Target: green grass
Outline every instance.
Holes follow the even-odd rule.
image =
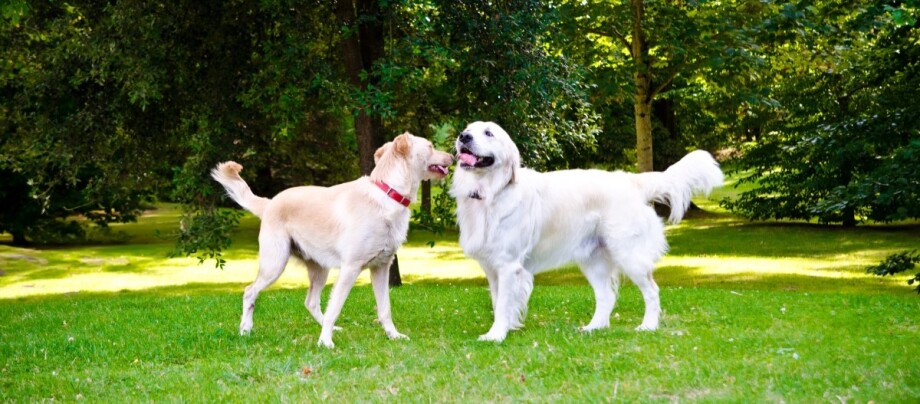
[[[45,249],[0,248],[0,401],[78,400],[105,401],[304,401],[312,399],[379,401],[391,399],[418,401],[565,401],[910,402],[920,401],[920,365],[915,365],[920,300],[902,278],[876,278],[863,271],[892,252],[920,247],[920,226],[870,226],[849,230],[807,224],[750,223],[726,214],[705,201],[697,201],[711,213],[695,214],[681,224],[667,228],[672,250],[656,270],[664,311],[661,328],[652,334],[631,331],[641,320],[643,304],[636,287],[624,281],[611,328],[587,335],[576,331],[593,313],[593,293],[579,273],[571,268],[538,276],[526,326],[499,345],[475,341],[491,325],[491,308],[485,281],[475,263],[462,256],[453,233],[438,237],[415,231],[398,256],[407,285],[391,291],[395,323],[410,341],[388,341],[375,320],[373,296],[365,275],[349,297],[339,321],[344,331],[336,333],[334,351],[316,347],[319,329],[302,306],[307,278],[302,268],[292,265],[278,284],[260,296],[252,336],[237,336],[242,288],[255,277],[257,219],[247,217],[235,238],[225,271],[187,259],[166,259],[172,241],[152,237],[155,228],[166,230],[175,223],[177,211],[168,205],[121,229],[135,236],[128,244]],[[434,249],[425,243],[437,238]]]

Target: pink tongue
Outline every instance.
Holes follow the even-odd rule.
[[[475,165],[478,159],[474,155],[466,153],[461,153],[458,158],[464,163],[471,166]]]

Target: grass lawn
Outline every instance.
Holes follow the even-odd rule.
[[[338,323],[345,329],[335,334],[335,350],[316,347],[319,330],[302,305],[308,278],[300,265],[292,265],[279,282],[260,296],[252,336],[237,336],[242,289],[255,275],[257,219],[246,217],[222,271],[189,259],[166,259],[173,242],[153,237],[153,230],[174,227],[178,211],[168,205],[118,229],[134,236],[128,244],[36,249],[0,247],[0,401],[80,400],[103,401],[302,401],[313,399],[379,401],[390,399],[421,401],[566,401],[920,402],[920,365],[916,365],[920,299],[905,282],[907,277],[879,278],[864,274],[864,268],[899,250],[920,248],[920,225],[867,226],[849,230],[807,224],[751,223],[726,214],[707,201],[698,201],[709,213],[692,215],[680,225],[667,227],[671,251],[656,270],[664,312],[661,329],[650,334],[632,331],[642,318],[643,302],[636,288],[624,280],[611,328],[586,335],[577,331],[593,314],[593,292],[575,268],[538,276],[525,329],[511,333],[502,345],[475,341],[491,325],[491,307],[484,278],[475,263],[462,256],[453,233],[438,237],[434,248],[426,246],[432,235],[414,231],[398,256],[406,285],[391,292],[395,325],[412,340],[388,341],[375,320],[373,295],[365,273],[349,297]]]

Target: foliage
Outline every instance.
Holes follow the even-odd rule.
[[[438,187],[431,197],[430,204],[427,210],[422,206],[413,210],[412,221],[414,226],[429,231],[436,236],[442,235],[448,230],[456,228],[455,214],[456,202],[446,191],[451,184],[454,171],[450,171],[447,177],[441,180]],[[433,135],[431,141],[438,150],[452,150],[456,131],[453,126],[448,124],[438,126],[431,124]],[[435,241],[428,241],[429,246],[434,246]],[[434,188],[433,184],[428,185]]]
[[[129,128],[131,122],[143,123],[151,132],[159,129],[145,119],[148,113],[135,89],[139,78],[120,75],[111,65],[98,59],[110,50],[88,40],[96,28],[89,21],[92,16],[78,7],[36,3],[19,10],[17,16],[0,22],[0,45],[4,50],[4,62],[0,70],[0,132],[0,168],[9,180],[0,184],[5,198],[12,198],[17,203],[5,205],[0,230],[12,232],[18,241],[52,241],[57,230],[65,238],[82,238],[84,231],[77,222],[69,219],[79,215],[99,225],[133,220],[142,207],[152,199],[159,181],[146,171],[156,159],[145,147],[145,137]],[[134,164],[124,164],[129,157]]]
[[[254,191],[270,195],[292,184],[337,182],[354,174],[353,144],[332,105],[340,95],[331,91],[328,37],[334,33],[332,24],[313,24],[323,18],[312,9],[300,6],[298,13],[290,13],[292,3],[237,0],[230,2],[117,3],[79,2],[65,4],[35,3],[17,10],[4,5],[7,18],[0,27],[5,62],[0,68],[0,131],[0,168],[14,179],[1,185],[3,194],[21,203],[5,205],[0,229],[37,241],[34,228],[50,229],[50,223],[79,215],[99,224],[134,220],[139,210],[156,197],[195,204],[194,211],[210,212],[219,200],[206,173],[218,161],[237,159],[259,178],[253,182]],[[283,176],[271,175],[284,166]]]
[[[194,256],[202,263],[210,259],[214,259],[216,268],[223,268],[227,261],[223,257],[223,250],[229,247],[232,242],[230,235],[232,231],[238,224],[243,212],[239,210],[214,210],[208,211],[187,211],[180,226],[175,249],[169,253],[169,257]]]
[[[727,140],[739,137],[737,123],[748,111],[769,101],[759,91],[758,77],[764,66],[755,38],[761,30],[772,6],[765,2],[733,1],[709,2],[621,1],[563,1],[559,12],[564,16],[557,25],[564,34],[557,36],[554,45],[563,50],[579,63],[590,67],[586,81],[591,84],[589,98],[603,118],[603,134],[598,141],[605,146],[592,160],[596,162],[616,166],[635,161],[637,121],[642,119],[633,104],[640,102],[651,104],[652,133],[655,169],[662,169],[677,161],[690,148],[716,148]],[[636,80],[638,76],[648,77],[648,83],[640,85]],[[636,16],[638,5],[644,10],[641,17]],[[644,98],[637,102],[640,91]]]
[[[889,256],[877,265],[871,266],[866,269],[866,273],[872,273],[878,276],[894,275],[903,272],[913,269],[920,260],[920,254],[915,250],[910,251],[903,251]],[[914,288],[920,295],[920,273],[917,273],[913,278],[906,281],[910,286],[916,282],[919,284]]]
[[[586,97],[588,86],[584,81],[582,68],[562,54],[551,52],[549,38],[559,17],[557,10],[545,2],[537,0],[517,0],[508,2],[448,1],[440,3],[431,38],[437,42],[429,45],[451,63],[445,66],[445,84],[450,91],[447,102],[453,107],[458,121],[491,120],[501,124],[519,145],[525,164],[540,169],[568,167],[585,161],[586,153],[594,149],[594,137],[597,131],[597,119]]]
[[[828,23],[801,27],[802,36],[789,39],[789,46],[800,51],[800,56],[787,51],[773,57],[782,74],[776,94],[782,106],[776,119],[768,123],[764,136],[749,145],[738,168],[749,175],[742,182],[756,182],[758,186],[734,201],[726,201],[725,206],[753,219],[784,218],[809,220],[814,218],[823,223],[842,223],[850,227],[863,220],[888,222],[920,217],[920,176],[920,163],[916,157],[920,151],[920,121],[911,104],[903,101],[913,98],[920,89],[920,44],[920,27],[894,12],[892,5],[874,4],[866,8],[854,7],[842,11],[833,4],[822,10],[811,6],[794,12],[797,17],[812,22],[825,18]],[[904,4],[909,12],[916,14],[917,8],[910,2]],[[825,36],[826,31],[834,32],[836,36]]]

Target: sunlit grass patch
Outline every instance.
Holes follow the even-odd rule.
[[[741,289],[760,288],[779,288],[787,290],[842,290],[905,291],[907,275],[880,279],[864,273],[864,268],[897,251],[919,247],[920,226],[869,226],[847,229],[809,224],[751,223],[728,214],[692,212],[684,222],[666,228],[671,251],[659,264],[656,278],[663,288],[708,285]],[[137,290],[183,284],[244,284],[252,281],[257,271],[257,247],[258,219],[250,215],[245,216],[230,249],[226,250],[227,266],[222,270],[215,269],[211,263],[200,265],[192,258],[167,258],[173,242],[156,234],[167,234],[176,226],[181,212],[176,206],[166,205],[144,215],[136,225],[119,225],[117,229],[133,236],[127,244],[81,246],[77,248],[18,248],[0,245],[0,298],[48,294],[102,291]],[[483,282],[483,275],[477,264],[464,256],[458,244],[456,231],[438,235],[414,230],[398,253],[401,273],[406,282],[436,283],[466,281]],[[305,288],[308,283],[304,267],[293,260],[275,288]],[[537,281],[546,284],[587,284],[576,269],[540,275]],[[368,283],[368,274],[363,274],[358,284]],[[335,270],[329,281],[335,282]]]

